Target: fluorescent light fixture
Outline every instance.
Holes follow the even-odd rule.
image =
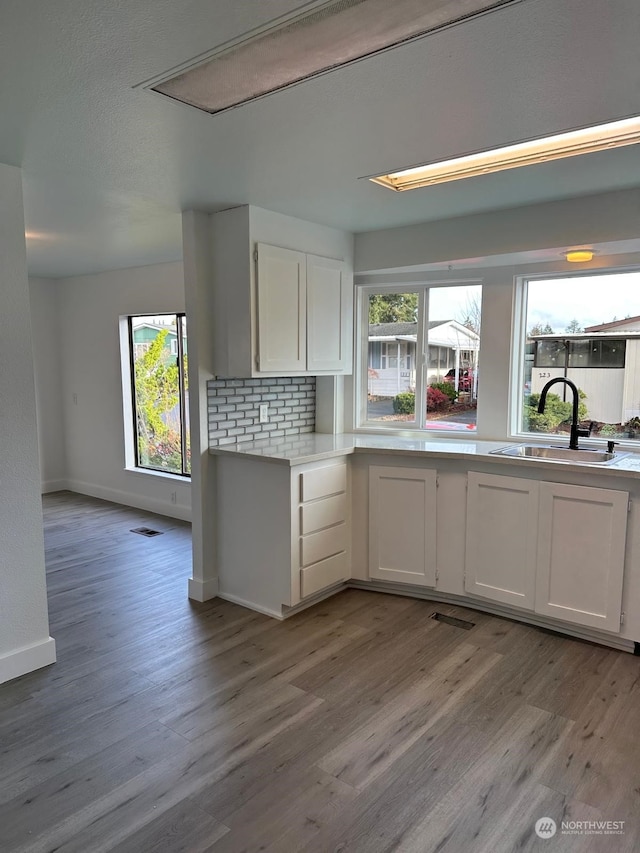
[[[459,22],[523,0],[373,0],[333,0],[321,2],[303,4],[303,9],[277,19],[269,24],[224,44],[142,85],[155,91],[213,114],[234,107]]]
[[[402,191],[486,174],[634,144],[640,142],[640,117],[636,116],[604,124],[570,131],[546,137],[525,141],[494,149],[480,152],[379,176],[370,177],[371,181],[396,191]]]
[[[595,253],[590,249],[578,249],[565,252],[565,260],[572,263],[582,263],[591,261]]]

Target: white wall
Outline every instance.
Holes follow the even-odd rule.
[[[355,234],[355,273],[405,269],[414,266],[466,259],[482,259],[490,256],[625,240],[637,240],[640,214],[640,190],[632,189],[503,210],[391,229]]]
[[[215,502],[215,461],[209,454],[207,403],[207,383],[212,377],[214,312],[212,305],[212,261],[209,214],[187,210],[182,217],[185,297],[190,321],[191,339],[189,345],[188,375],[190,388],[189,407],[191,430],[192,468],[192,576],[189,580],[189,597],[198,601],[204,601],[216,596],[218,591],[218,579],[216,559]]]
[[[55,643],[49,636],[45,577],[42,515],[40,497],[40,479],[28,283],[26,269],[21,173],[19,169],[0,164],[0,351],[2,367],[0,371],[0,563],[0,683],[55,661]]]
[[[168,263],[59,280],[56,284],[60,335],[60,362],[62,381],[62,412],[65,440],[66,486],[74,491],[181,518],[191,518],[191,486],[189,481],[158,475],[125,470],[122,379],[119,330],[120,316],[148,313],[170,313],[184,311],[185,304],[182,263]],[[177,492],[177,504],[171,501],[171,492]]]
[[[58,305],[58,286],[56,280],[29,278],[29,284],[37,414],[40,463],[43,493],[66,488],[66,453],[63,423],[61,366],[60,362],[61,338]]]

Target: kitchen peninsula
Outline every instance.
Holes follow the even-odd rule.
[[[220,596],[281,619],[342,589],[347,585],[457,604],[516,619],[633,652],[640,649],[640,454],[622,453],[605,466],[495,455],[507,442],[405,437],[363,433],[338,435],[312,434],[212,448],[218,476],[217,551]]]

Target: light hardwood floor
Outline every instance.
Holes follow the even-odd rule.
[[[640,658],[455,607],[351,589],[282,623],[217,599],[199,606],[185,598],[190,562],[190,530],[187,524],[67,493],[44,497],[51,632],[57,642],[59,663],[0,687],[0,852],[237,853],[264,851],[271,853],[383,853],[506,853],[510,851],[607,851],[629,853],[640,849]],[[606,836],[557,834],[553,839],[538,839],[533,823],[544,815],[560,820],[625,820],[624,835]],[[470,631],[428,618],[436,610],[476,622]],[[165,534],[149,540],[128,531],[141,524],[158,528]]]

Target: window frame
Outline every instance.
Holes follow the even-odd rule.
[[[428,339],[429,293],[433,289],[478,286],[482,288],[486,281],[480,277],[468,278],[401,281],[390,281],[373,284],[363,282],[354,284],[355,294],[355,340],[353,398],[353,432],[362,432],[426,437],[459,439],[464,435],[473,440],[478,440],[480,426],[477,420],[475,431],[453,431],[448,429],[426,428],[427,414],[425,405],[419,419],[417,411],[415,421],[409,422],[389,422],[389,426],[383,426],[380,421],[367,420],[369,296],[394,292],[418,294],[417,338],[415,352],[415,399],[426,400],[427,388],[429,343]]]
[[[179,478],[181,480],[191,480],[191,472],[186,470],[187,458],[187,433],[188,417],[186,396],[187,378],[185,374],[184,355],[184,339],[186,335],[186,312],[167,312],[127,315],[124,319],[126,320],[129,375],[129,389],[131,397],[131,424],[132,452],[134,464],[133,470],[163,476]],[[178,369],[178,387],[180,426],[181,472],[171,471],[142,464],[140,459],[137,414],[135,375],[136,346],[134,339],[133,320],[144,317],[176,317],[176,333],[177,355],[172,351],[174,347],[170,346],[171,356],[175,356]]]
[[[618,275],[626,273],[640,273],[640,264],[626,264],[619,266],[611,266],[600,268],[588,268],[580,270],[550,270],[539,272],[516,274],[513,281],[513,311],[511,327],[511,358],[508,400],[508,439],[530,443],[546,443],[558,433],[527,432],[522,428],[523,418],[525,375],[525,360],[528,289],[529,282],[540,280],[592,278],[596,276]],[[618,437],[615,444],[638,450],[638,440]],[[607,438],[594,436],[582,441],[584,445],[606,446]],[[626,369],[626,352],[625,350],[625,365],[616,368],[608,367],[600,367],[595,369]],[[538,353],[534,353],[533,366]]]

